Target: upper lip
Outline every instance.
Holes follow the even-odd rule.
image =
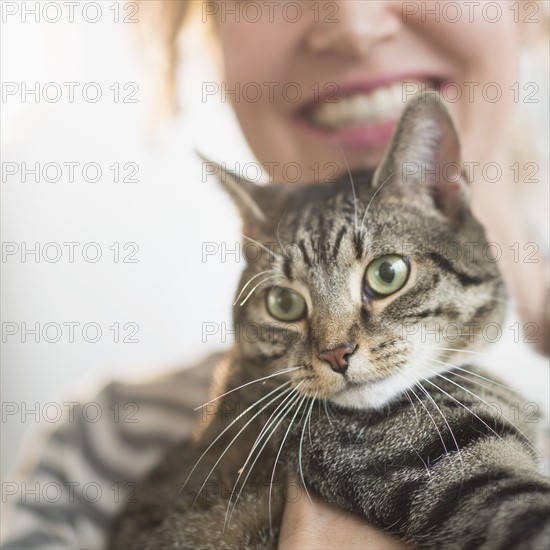
[[[370,78],[359,78],[340,81],[328,81],[318,87],[318,93],[313,92],[302,102],[297,107],[296,113],[298,116],[303,114],[326,101],[333,102],[338,99],[351,96],[358,93],[368,93],[378,88],[401,82],[421,82],[440,83],[447,79],[439,75],[424,73],[407,73]],[[336,91],[332,85],[336,85]]]

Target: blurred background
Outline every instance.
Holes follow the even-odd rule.
[[[192,151],[195,147],[215,158],[231,158],[242,163],[253,160],[227,104],[201,100],[203,83],[216,81],[216,74],[201,43],[190,38],[190,49],[178,78],[183,112],[170,122],[159,119],[158,99],[134,22],[122,22],[127,12],[116,13],[116,2],[101,2],[102,12],[97,22],[86,22],[77,9],[72,24],[64,17],[56,23],[6,14],[4,2],[1,42],[2,88],[2,238],[3,246],[1,300],[2,334],[1,371],[2,425],[1,477],[11,470],[24,437],[43,420],[49,404],[90,398],[106,380],[138,378],[189,365],[210,352],[228,347],[230,342],[231,304],[242,264],[232,252],[239,243],[238,215],[212,178],[204,183],[200,163]],[[518,383],[548,411],[548,362],[542,358],[521,370]],[[541,150],[548,150],[548,93],[546,77],[538,74],[543,100],[527,113],[540,135]],[[217,247],[226,242],[229,254],[203,258],[205,242]],[[204,323],[217,323],[219,333],[204,339]],[[62,90],[61,98],[54,101],[58,88]],[[23,170],[34,170],[38,162],[38,175]],[[526,71],[534,71],[526,59]],[[95,180],[98,165],[102,176]],[[102,96],[93,103],[98,89]],[[102,257],[93,262],[99,249]]]
[[[193,146],[214,157],[252,160],[227,104],[201,101],[202,84],[217,81],[200,44],[195,43],[179,79],[185,111],[170,122],[159,121],[156,94],[135,24],[116,21],[111,2],[102,4],[102,15],[96,23],[86,22],[75,9],[75,21],[37,22],[30,15],[24,24],[20,15],[8,16],[2,26],[2,237],[3,247],[1,300],[2,334],[1,370],[2,426],[2,478],[11,469],[24,435],[47,417],[55,421],[56,407],[47,404],[93,398],[94,390],[108,379],[141,377],[191,364],[209,352],[229,346],[230,338],[221,331],[203,341],[203,322],[230,327],[232,298],[242,266],[234,254],[214,255],[203,261],[203,243],[227,243],[227,249],[235,249],[241,231],[236,213],[212,177],[205,184]],[[90,100],[99,88],[102,98],[94,104],[82,98],[85,85]],[[21,170],[34,168],[39,163],[38,182],[31,173],[24,179]],[[41,95],[56,99],[56,83],[64,92],[60,100],[49,102]],[[40,83],[38,103],[33,95],[21,92],[35,87]],[[35,248],[39,242],[39,257],[20,252]],[[69,82],[75,82],[73,103],[69,96]],[[64,163],[75,163],[73,178]],[[102,177],[94,183],[99,165]],[[30,334],[38,322],[39,334]],[[102,258],[94,262],[98,250]]]

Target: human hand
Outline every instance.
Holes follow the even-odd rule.
[[[291,550],[319,548],[329,549],[394,550],[410,550],[411,547],[367,523],[360,517],[315,498],[311,500],[305,495],[295,501],[286,503],[280,532],[278,550]]]

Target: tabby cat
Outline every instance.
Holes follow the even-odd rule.
[[[425,92],[408,102],[382,163],[375,172],[352,173],[340,181],[299,186],[275,185],[260,186],[223,172],[221,182],[240,209],[247,239],[247,260],[234,310],[238,341],[219,366],[212,387],[215,411],[192,439],[173,449],[141,485],[137,501],[128,505],[119,518],[109,546],[118,549],[231,549],[276,548],[285,498],[321,498],[358,515],[413,546],[430,549],[542,549],[550,547],[550,481],[538,471],[530,424],[515,422],[503,415],[520,397],[473,364],[483,345],[482,326],[503,321],[507,293],[495,261],[471,253],[471,243],[486,244],[484,231],[468,208],[469,184],[460,170],[459,141],[451,118],[436,92]],[[300,480],[299,485],[287,485],[288,478]]]

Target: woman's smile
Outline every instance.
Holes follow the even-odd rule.
[[[380,149],[388,144],[396,123],[407,101],[414,95],[414,91],[437,88],[442,80],[438,76],[396,75],[372,79],[364,79],[340,83],[331,88],[327,84],[324,88],[330,90],[308,102],[295,113],[294,120],[299,128],[318,139],[345,148],[369,148]]]

